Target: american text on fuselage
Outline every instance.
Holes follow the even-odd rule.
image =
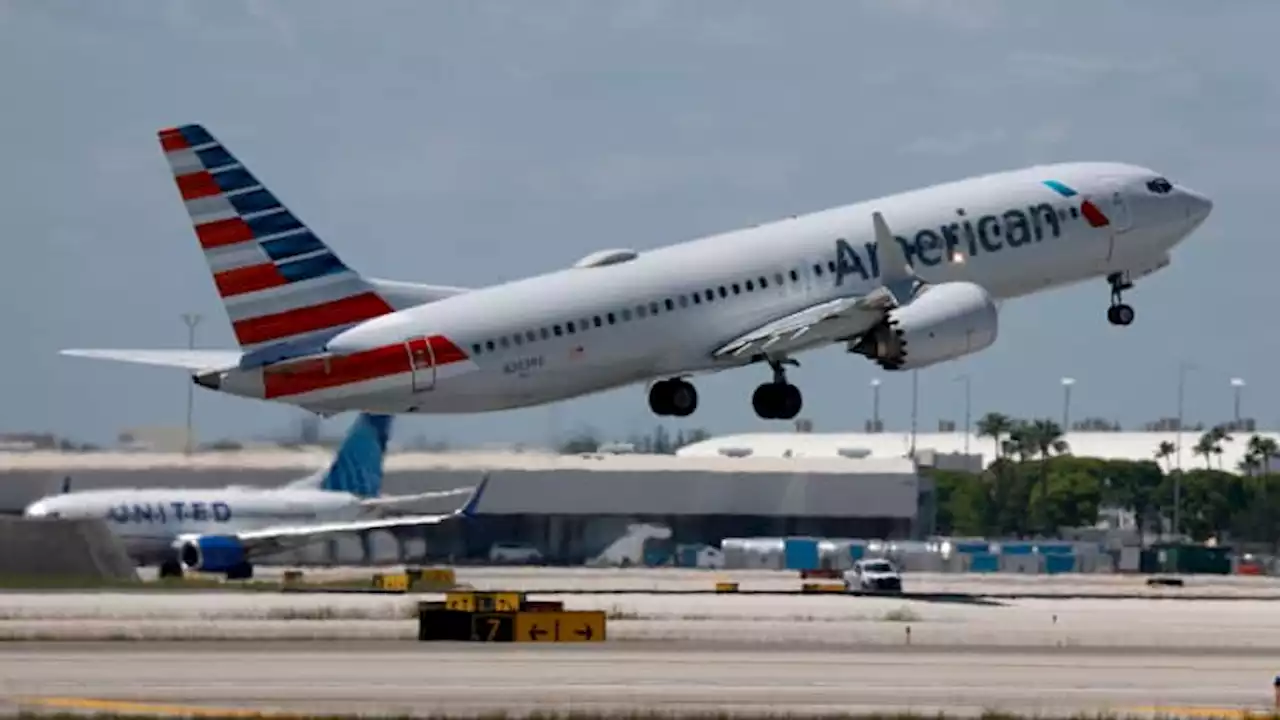
[[[1094,201],[1098,193],[1083,194],[1058,181],[1043,181],[1067,203],[1061,206],[1042,202],[973,217],[963,208],[956,209],[953,222],[893,236],[908,266],[924,272],[954,263],[976,267],[984,258],[1063,239],[1069,226],[1088,226],[1099,250],[1105,246],[1108,261],[1117,236],[1133,227],[1128,201],[1114,184],[1106,189],[1111,193],[1109,211],[1120,215],[1118,227]],[[995,341],[997,320],[994,303],[984,288],[973,283],[943,280],[941,285],[917,288],[918,293],[903,307],[891,308],[880,322],[845,339],[849,351],[870,357],[888,371],[915,369],[980,351]],[[1195,229],[1205,218],[1213,204],[1202,195],[1179,188],[1178,202],[1164,205],[1160,216],[1149,218],[1159,233],[1156,251],[1131,270],[1142,275],[1168,264],[1167,250]],[[769,362],[775,379],[757,388],[752,398],[755,411],[763,419],[793,419],[803,404],[799,390],[787,382],[783,367],[795,361],[766,350],[751,356],[751,362]],[[856,244],[840,237],[834,241],[834,260],[829,262],[835,289],[850,281],[863,284],[881,277],[881,265],[876,241]],[[696,409],[697,397],[693,386],[679,377],[656,382],[650,389],[650,408],[658,415],[688,416]],[[1097,264],[1084,274],[1088,277],[1105,276],[1112,291],[1107,317],[1112,325],[1128,326],[1134,319],[1133,309],[1122,301],[1122,293],[1132,287],[1131,271]],[[1169,196],[1176,188],[1164,178],[1152,177],[1139,184],[1152,196]],[[1043,272],[1025,266],[1022,271],[1054,276],[1056,268]],[[1058,281],[1049,280],[1047,287],[1082,278],[1063,277]],[[1059,255],[1047,254],[1043,262],[1055,263]]]

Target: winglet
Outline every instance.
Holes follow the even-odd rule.
[[[917,283],[921,282],[906,257],[904,249],[891,232],[881,213],[875,210],[872,215],[881,283],[891,294],[895,303],[900,306],[910,302],[915,293]]]
[[[480,501],[490,479],[487,472],[481,481],[475,488],[465,505],[457,511],[457,514],[469,519],[474,518]]]

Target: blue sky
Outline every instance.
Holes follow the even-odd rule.
[[[1128,293],[1138,318],[1129,329],[1106,324],[1107,287],[1100,280],[1005,305],[997,345],[970,359],[920,371],[920,428],[964,416],[959,372],[972,375],[974,415],[991,408],[1022,416],[1059,414],[1062,375],[1076,377],[1072,416],[1101,415],[1130,425],[1175,412],[1179,361],[1196,362],[1187,386],[1187,416],[1209,422],[1230,417],[1232,375],[1247,379],[1244,411],[1266,426],[1280,425],[1271,407],[1280,339],[1263,320],[1274,308],[1276,117],[1280,117],[1280,71],[1267,58],[1280,4],[1263,0],[1218,3],[1166,0],[1061,3],[919,0],[805,2],[604,0],[523,2],[74,2],[0,1],[0,232],[7,256],[0,266],[0,330],[9,341],[0,386],[0,430],[48,430],[103,443],[128,426],[183,424],[187,381],[181,372],[58,356],[62,347],[181,347],[187,340],[180,312],[202,312],[201,347],[233,347],[235,343],[154,136],[161,126],[203,122],[354,268],[378,277],[477,286],[559,268],[604,246],[645,248],[978,173],[1049,161],[1120,160],[1149,166],[1214,197],[1215,213],[1165,270]],[[490,415],[404,419],[396,432],[459,443],[539,441],[589,426],[620,436],[654,427],[641,386],[548,407]],[[871,363],[835,348],[806,355],[791,378],[806,391],[805,415],[821,430],[859,429],[870,414]],[[754,418],[749,393],[766,375],[747,368],[700,381],[701,409],[683,425],[721,433],[789,427]],[[202,440],[273,433],[297,421],[300,410],[198,391],[195,414]],[[893,427],[909,422],[910,375],[884,376],[881,416]],[[340,433],[350,415],[326,421],[325,432]]]

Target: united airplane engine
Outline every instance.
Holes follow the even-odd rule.
[[[890,311],[881,323],[851,344],[848,350],[869,357],[886,370],[910,370],[957,358],[983,350],[995,342],[998,332],[998,314],[993,300],[983,287],[969,282],[951,282],[928,287],[910,303]]]
[[[243,545],[235,536],[223,535],[182,535],[173,544],[178,551],[180,563],[189,570],[214,573],[225,573],[229,579],[246,579],[252,576],[252,566],[246,559],[246,554]]]

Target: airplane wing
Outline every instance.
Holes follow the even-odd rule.
[[[338,534],[437,524],[456,517],[472,518],[489,480],[488,475],[473,489],[469,500],[460,508],[448,513],[408,515],[385,518],[293,525],[279,525],[230,533],[223,537],[231,537],[238,543],[245,559],[250,559],[298,548]],[[191,534],[178,537],[173,544],[177,549],[188,543],[202,543],[201,535]],[[445,492],[456,495],[455,490]]]
[[[765,352],[780,357],[815,348],[834,342],[849,340],[868,331],[881,321],[888,310],[908,303],[919,293],[924,283],[915,275],[900,244],[896,241],[880,213],[874,212],[872,217],[881,270],[880,285],[865,295],[846,296],[816,304],[770,322],[732,340],[713,351],[712,356],[717,359],[738,359]]]
[[[473,492],[473,487],[463,487],[441,491],[434,491],[407,495],[381,496],[367,498],[361,501],[361,506],[371,508],[400,505],[414,502],[451,496]]]
[[[463,514],[460,510],[448,513],[429,515],[409,515],[359,521],[326,523],[290,526],[274,526],[233,534],[241,545],[247,558],[254,558],[298,548],[339,534],[406,527],[416,527],[436,524]]]
[[[241,357],[241,352],[234,350],[180,350],[158,349],[65,349],[59,352],[63,355],[114,360],[126,362],[182,368],[192,371],[201,371],[227,368],[237,365]]]

